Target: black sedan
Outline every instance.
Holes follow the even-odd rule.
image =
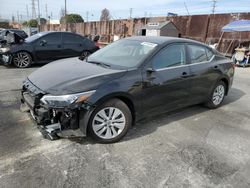
[[[2,56],[2,61],[6,64],[12,64],[19,68],[24,68],[29,67],[33,63],[47,63],[55,60],[72,57],[83,56],[87,56],[100,48],[95,45],[95,43],[87,38],[80,35],[68,32],[42,32],[27,38],[23,41],[19,42],[0,48],[0,53]]]
[[[210,108],[216,108],[220,106],[232,85],[234,73],[234,67],[231,61],[216,51],[205,45],[191,40],[165,37],[133,37],[118,41],[98,51],[82,61],[77,58],[71,58],[54,62],[43,67],[34,72],[24,81],[22,93],[22,111],[30,111],[37,122],[43,135],[54,140],[58,135],[63,136],[68,134],[73,135],[90,135],[99,142],[104,143],[109,143],[119,141],[127,132],[136,120],[157,114],[196,104],[204,103]]]

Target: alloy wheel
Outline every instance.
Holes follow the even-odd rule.
[[[218,85],[215,89],[213,94],[213,98],[212,101],[213,99],[213,104],[217,106],[220,105],[224,98],[225,94],[225,87],[222,85]]]
[[[97,113],[93,119],[92,123],[92,127],[95,134],[99,137],[103,139],[111,139],[116,137],[120,135],[123,131],[125,127],[126,123],[126,121],[125,116],[123,112],[117,108],[113,107],[108,107],[101,110]]]
[[[18,53],[17,53],[15,57],[13,59],[14,64],[18,67],[20,68],[24,68],[29,66],[31,62],[31,58],[29,54],[25,52],[20,52]]]

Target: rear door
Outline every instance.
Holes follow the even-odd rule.
[[[151,62],[147,65],[143,71],[143,95],[144,93],[143,102],[143,108],[146,112],[145,115],[149,115],[179,108],[186,105],[188,103],[190,94],[190,72],[189,65],[186,64],[186,55],[185,44],[180,43],[176,43],[168,46],[163,49],[152,58]]]
[[[81,54],[84,50],[85,49],[84,38],[75,34],[69,33],[64,33],[62,34],[63,42],[63,55],[65,58],[68,57],[73,57],[80,56]]]
[[[62,36],[61,32],[57,32],[59,33],[50,33],[42,37],[35,42],[35,54],[38,61],[48,61],[60,59],[63,57],[62,52],[63,52],[62,43]]]
[[[215,56],[212,50],[211,50],[207,47],[201,45],[193,44],[188,44],[188,53],[190,68],[190,74],[192,75],[191,86],[191,95],[192,103],[197,103],[202,102],[207,98],[210,93],[211,89],[221,74],[216,63]]]

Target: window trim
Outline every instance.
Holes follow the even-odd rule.
[[[167,45],[162,48],[156,53],[151,57],[150,62],[151,67],[157,72],[160,71],[168,69],[175,69],[175,68],[188,66],[187,55],[187,46],[185,42],[174,42],[172,43],[171,43]],[[174,45],[183,45],[184,47],[184,64],[180,65],[179,65],[168,67],[158,69],[154,69],[153,64],[153,58],[154,58],[160,53],[164,50]]]

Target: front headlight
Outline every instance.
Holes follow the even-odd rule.
[[[0,52],[5,53],[11,50],[10,49],[9,47],[4,47],[6,48],[0,48]]]
[[[66,95],[55,96],[53,95],[45,95],[39,100],[44,104],[53,107],[66,107],[74,103],[74,104],[81,103],[85,101],[94,93],[95,93],[95,90],[90,91],[81,93]]]

